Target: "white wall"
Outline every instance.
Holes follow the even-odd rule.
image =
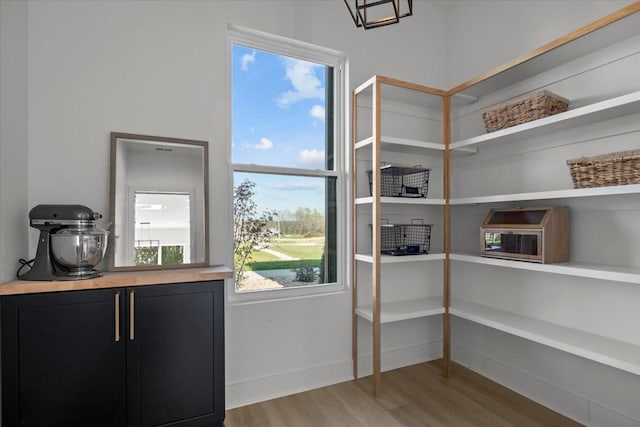
[[[632,1],[608,0],[588,0],[584,1],[558,0],[535,0],[521,1],[499,0],[457,0],[447,3],[447,28],[445,37],[447,50],[447,86],[452,87],[490,70],[517,57],[525,54],[582,26],[632,3]]]
[[[26,236],[28,227],[27,182],[27,122],[27,6],[25,2],[11,1],[1,1],[0,6],[0,95],[0,169],[0,283],[14,279],[18,266],[18,258],[26,256],[27,242]]]
[[[0,1],[0,183],[0,283],[11,280],[16,277],[18,255],[26,251],[27,245],[25,237],[28,226],[27,213],[27,175],[26,170],[27,150],[27,3]]]

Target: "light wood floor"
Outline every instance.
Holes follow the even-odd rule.
[[[227,411],[225,427],[339,427],[343,426],[382,427],[417,426],[440,427],[504,427],[508,426],[529,427],[576,426],[580,425],[459,365],[453,364],[451,378],[445,381],[441,377],[439,360],[385,372],[382,376],[382,396],[376,399],[371,394],[370,377],[338,384]]]

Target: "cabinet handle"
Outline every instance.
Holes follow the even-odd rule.
[[[115,342],[119,342],[121,338],[120,329],[120,292],[116,292],[115,295]]]
[[[135,304],[134,291],[130,291],[130,325],[129,336],[130,334],[129,340],[133,341],[135,337]]]

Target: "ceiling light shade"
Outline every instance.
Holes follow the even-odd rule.
[[[357,27],[363,27],[365,30],[398,23],[401,18],[412,15],[412,8],[413,0],[343,0],[354,22]]]

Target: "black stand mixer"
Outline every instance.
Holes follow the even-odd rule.
[[[37,205],[29,212],[30,226],[40,230],[39,240],[35,259],[22,263],[31,266],[30,270],[21,275],[19,269],[18,274],[18,279],[38,281],[87,279],[101,276],[103,274],[93,268],[102,260],[106,250],[108,231],[96,228],[95,221],[103,216],[82,205]]]

